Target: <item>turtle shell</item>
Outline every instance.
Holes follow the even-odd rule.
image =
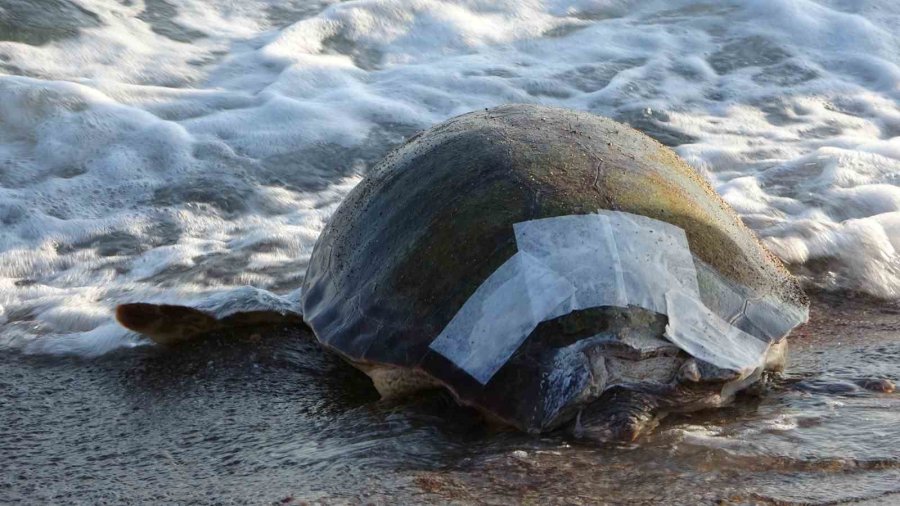
[[[744,290],[748,297],[763,297],[802,309],[809,304],[798,283],[714,191],[709,184],[671,150],[634,129],[593,114],[533,105],[509,105],[458,116],[410,139],[373,168],[337,209],[314,247],[302,289],[303,316],[321,342],[351,361],[366,367],[381,364],[421,370],[449,388],[461,402],[479,407],[524,430],[540,431],[558,424],[570,411],[560,406],[585,401],[588,385],[575,377],[564,396],[549,395],[547,379],[562,359],[560,352],[592,336],[663,335],[667,317],[638,308],[603,307],[577,311],[540,324],[487,384],[480,383],[429,346],[484,281],[518,251],[512,225],[524,221],[607,210],[627,212],[670,223],[684,230],[693,256],[705,268],[699,269]],[[704,302],[714,308],[716,295],[707,289]],[[658,353],[672,353],[671,347],[658,346]]]

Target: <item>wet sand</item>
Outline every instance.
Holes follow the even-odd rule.
[[[3,353],[0,363],[0,502],[237,504],[318,503],[599,504],[828,504],[862,501],[867,504],[900,503],[900,394],[867,391],[853,382],[864,377],[900,380],[900,304],[844,294],[815,294],[809,323],[792,336],[789,365],[781,384],[762,398],[744,397],[730,409],[668,417],[656,431],[633,444],[596,446],[580,444],[558,433],[539,438],[485,427],[474,413],[456,406],[446,394],[431,393],[401,402],[380,402],[366,377],[318,347],[307,333],[275,328],[218,337],[168,351],[149,346],[120,351],[92,360]]]

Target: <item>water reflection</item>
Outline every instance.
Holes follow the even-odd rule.
[[[447,394],[433,392],[400,402],[379,401],[367,378],[315,344],[311,336],[297,330],[274,328],[224,335],[171,350],[148,347],[120,351],[95,360],[23,356],[7,353],[0,357],[0,393],[7,402],[0,410],[0,451],[5,472],[0,473],[0,500],[40,502],[63,500],[125,502],[145,501],[247,503],[308,500],[364,502],[557,503],[575,504],[657,502],[669,504],[728,503],[823,503],[862,499],[889,500],[900,492],[900,438],[895,429],[900,418],[900,396],[861,389],[855,381],[862,377],[900,378],[900,313],[890,304],[818,295],[810,323],[795,335],[789,372],[764,398],[743,397],[733,408],[666,418],[657,431],[632,445],[583,445],[557,434],[537,438],[484,425],[474,413],[457,406]]]

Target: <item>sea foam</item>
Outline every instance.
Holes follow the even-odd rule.
[[[888,0],[866,2],[779,0],[718,2],[597,0],[438,1],[362,0],[345,2],[163,1],[62,0],[51,10],[6,13],[22,22],[0,45],[0,343],[30,352],[95,354],[144,342],[113,323],[112,310],[117,303],[136,301],[194,303],[248,285],[284,294],[298,287],[314,241],[339,201],[389,149],[417,131],[460,113],[510,102],[542,103],[591,111],[627,122],[672,146],[707,178],[776,254],[811,285],[860,291],[886,298],[900,298],[900,35],[900,5]]]

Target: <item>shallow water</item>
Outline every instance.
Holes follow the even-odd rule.
[[[541,438],[486,427],[473,412],[458,407],[448,396],[436,392],[401,402],[380,402],[367,378],[316,345],[306,333],[279,329],[261,330],[258,335],[230,335],[167,351],[149,347],[124,350],[91,360],[14,354],[0,355],[0,393],[9,405],[0,411],[0,451],[4,456],[0,478],[0,502],[124,503],[146,501],[174,503],[263,504],[285,499],[387,503],[422,502],[571,504],[622,503],[709,504],[718,503],[828,504],[865,499],[884,504],[900,501],[900,394],[871,393],[852,384],[853,379],[874,377],[900,379],[900,306],[831,297],[814,302],[811,322],[793,337],[789,368],[781,384],[762,398],[744,397],[733,408],[666,418],[656,431],[633,444],[594,446],[555,433]]]
[[[248,285],[284,293],[297,287],[315,240],[337,203],[388,150],[416,132],[457,114],[510,102],[542,103],[590,111],[626,121],[674,148],[703,173],[773,250],[812,286],[855,290],[891,299],[900,296],[900,64],[900,4],[892,0],[838,1],[781,0],[708,2],[684,0],[358,0],[354,1],[194,0],[0,0],[0,321],[0,349],[93,356],[141,343],[139,337],[116,326],[109,315],[117,303],[144,300],[186,302]]]
[[[0,502],[265,503],[291,498],[328,502],[607,503],[900,503],[899,396],[861,390],[852,381],[871,377],[900,379],[900,8],[894,0],[733,0],[718,2],[687,0],[245,0],[0,0]],[[457,114],[512,101],[564,106],[615,117],[671,146],[706,177],[773,251],[816,292],[811,323],[796,333],[785,383],[761,399],[745,398],[730,410],[667,418],[657,431],[633,445],[585,446],[558,434],[537,438],[491,429],[440,393],[396,403],[379,402],[367,379],[293,329],[261,329],[168,351],[157,349],[111,320],[115,304],[141,300],[185,303],[250,285],[284,294],[298,287],[316,237],[341,199],[387,151],[416,132]]]

